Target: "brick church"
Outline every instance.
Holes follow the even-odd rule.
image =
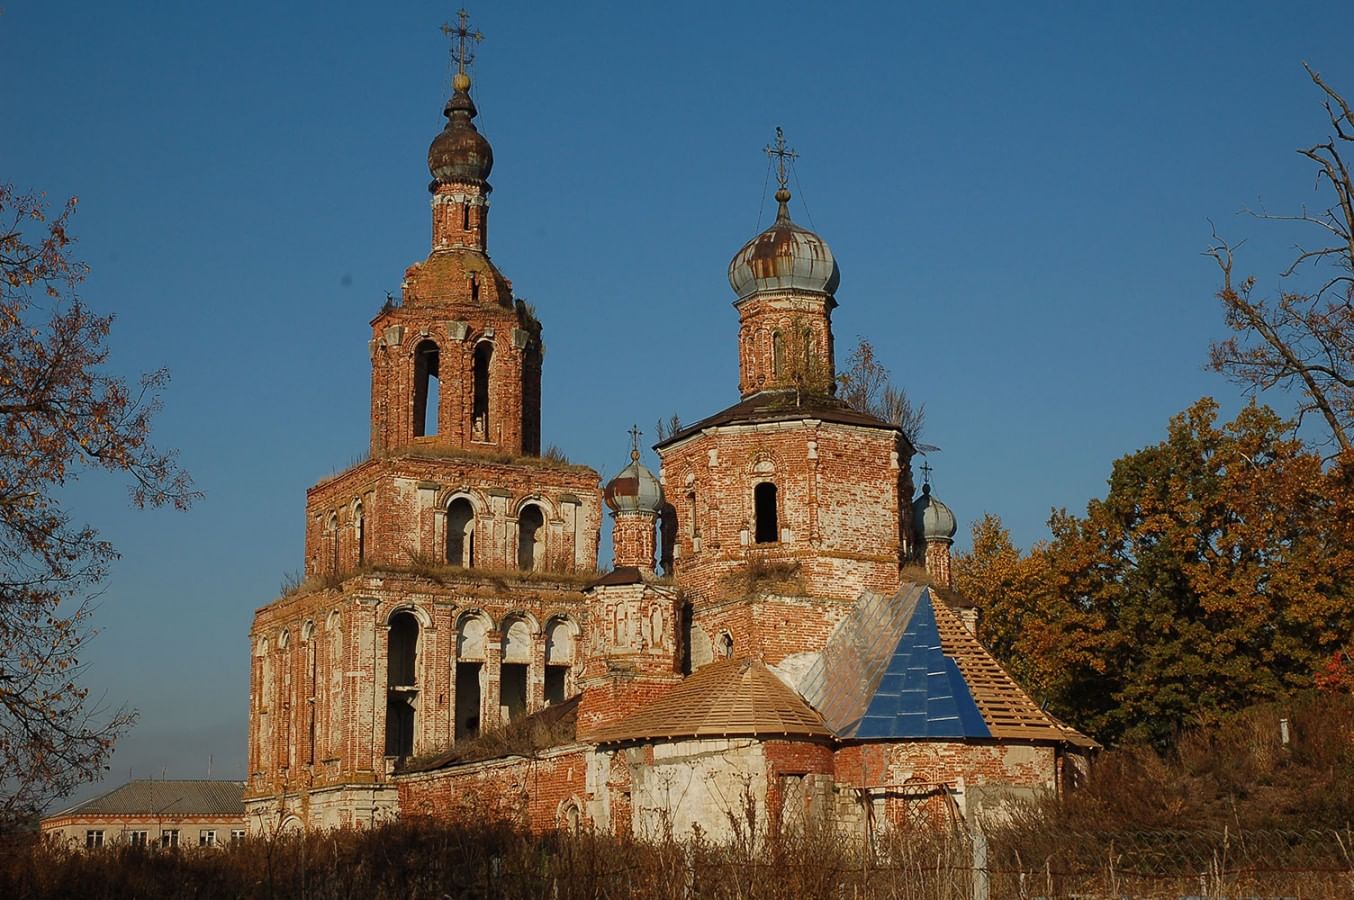
[[[918,817],[959,817],[1076,782],[1093,742],[1044,713],[981,646],[973,609],[950,589],[949,559],[956,519],[926,484],[917,492],[912,475],[914,448],[898,427],[836,399],[832,321],[840,275],[826,241],[791,220],[783,163],[776,221],[735,253],[728,269],[737,315],[737,402],[657,443],[658,475],[641,464],[637,444],[628,465],[604,487],[594,469],[541,455],[542,324],[488,255],[492,148],[473,122],[477,113],[462,64],[430,151],[432,251],[407,269],[399,292],[371,320],[371,447],[367,459],[309,489],[305,509],[305,583],[256,611],[253,625],[246,819],[252,832],[370,825],[397,817],[507,816],[532,829],[588,827],[610,832],[728,835],[737,816],[778,828],[815,818],[845,829],[900,827]],[[604,505],[612,527],[613,566],[597,568]]]

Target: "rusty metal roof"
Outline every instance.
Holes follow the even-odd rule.
[[[808,419],[892,431],[901,435],[900,428],[868,413],[862,412],[835,398],[815,395],[790,389],[762,391],[702,420],[680,430],[654,445],[658,449],[669,446],[705,429],[722,426]]]
[[[201,816],[244,817],[243,783],[235,781],[207,780],[146,780],[133,780],[109,792],[83,802],[48,817],[127,815]]]
[[[832,734],[815,711],[760,661],[752,659],[731,659],[706,665],[657,700],[617,722],[586,735],[586,739],[597,744],[699,738],[787,736],[830,739]]]

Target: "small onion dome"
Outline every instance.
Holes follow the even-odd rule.
[[[639,462],[639,451],[632,451],[630,464],[620,471],[604,488],[604,499],[608,507],[615,512],[647,512],[657,514],[663,503],[662,487],[656,476]]]
[[[914,530],[921,541],[926,542],[939,540],[952,541],[957,529],[955,516],[947,506],[931,494],[931,486],[924,483],[921,496],[913,502],[913,522]]]
[[[839,271],[834,258],[826,242],[816,234],[793,223],[788,212],[789,191],[782,187],[775,196],[779,204],[777,219],[773,225],[747,243],[733,258],[729,267],[728,277],[735,294],[741,299],[760,291],[799,290],[833,295],[839,283]]]
[[[459,72],[453,80],[454,91],[443,112],[449,121],[443,131],[436,136],[429,149],[428,160],[434,183],[461,182],[484,183],[490,174],[494,161],[490,144],[476,129],[472,121],[478,112],[468,93],[470,78]]]

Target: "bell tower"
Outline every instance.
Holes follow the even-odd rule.
[[[451,54],[457,66],[452,95],[444,110],[447,124],[433,140],[428,152],[432,218],[431,255],[406,269],[399,303],[391,298],[371,323],[372,399],[372,453],[379,456],[418,446],[490,451],[518,456],[540,455],[541,326],[529,305],[513,296],[511,283],[502,275],[489,257],[487,231],[493,155],[491,146],[473,123],[478,111],[469,91],[472,82],[465,70],[482,35],[469,29],[463,11],[457,25],[442,28],[454,41]]]

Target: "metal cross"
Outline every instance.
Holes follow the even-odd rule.
[[[924,461],[920,467],[924,478],[924,484],[930,485],[930,476],[932,469],[928,462]]]
[[[458,74],[464,74],[466,66],[473,62],[475,53],[474,45],[483,40],[483,34],[477,30],[472,31],[468,23],[469,14],[463,7],[458,13],[458,22],[455,27],[450,23],[444,23],[441,27],[441,31],[449,39],[456,38],[456,43],[451,50],[452,59],[456,62]]]
[[[632,450],[632,459],[639,459],[639,441],[643,433],[638,428],[635,423],[628,432],[631,438]]]
[[[780,189],[788,189],[788,175],[786,167],[787,159],[792,162],[799,155],[791,148],[786,148],[782,127],[777,126],[775,143],[766,147],[764,152],[768,155],[768,158],[777,157],[777,173]]]

